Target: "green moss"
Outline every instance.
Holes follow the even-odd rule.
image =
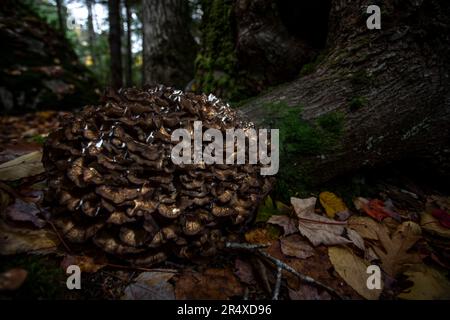
[[[325,52],[321,52],[315,59],[315,60],[302,66],[301,70],[300,71],[300,76],[304,76],[310,74],[314,72],[319,64],[323,61],[324,61],[326,54]]]
[[[35,135],[31,137],[30,140],[35,142],[41,145],[44,145],[45,141],[46,141],[47,137],[40,135]]]
[[[295,106],[291,107],[283,102],[279,102],[266,105],[268,113],[267,120],[263,123],[267,127],[279,129],[280,139],[280,170],[277,177],[278,179],[276,192],[282,199],[306,191],[314,182],[314,178],[308,174],[312,164],[317,158],[332,152],[338,148],[343,129],[344,118],[343,114],[336,112],[326,114],[319,117],[314,121],[307,121],[301,118],[301,106]]]
[[[66,292],[66,276],[63,271],[56,262],[52,261],[47,257],[22,255],[6,259],[2,258],[2,263],[1,273],[12,268],[22,268],[26,270],[28,274],[26,279],[20,289],[13,292],[11,292],[12,297],[18,299],[63,299]]]
[[[365,97],[361,96],[356,96],[351,99],[349,103],[349,107],[351,111],[356,111],[367,105],[367,100]]]
[[[203,0],[202,5],[204,13],[201,29],[202,29],[203,39],[202,49],[196,59],[196,66],[195,89],[200,91],[213,92],[224,98],[236,101],[240,99],[244,90],[237,83],[238,76],[236,64],[237,60],[234,45],[234,37],[232,17],[232,11],[233,5],[231,0]]]

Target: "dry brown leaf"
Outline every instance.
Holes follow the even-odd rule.
[[[175,292],[177,299],[211,299],[224,300],[236,296],[241,296],[243,293],[243,289],[241,284],[239,281],[229,269],[207,269],[202,273],[186,272],[176,281]]]
[[[404,271],[408,264],[413,264],[421,262],[421,259],[418,253],[410,253],[408,252],[412,247],[421,237],[420,226],[413,222],[407,221],[400,225],[391,237],[389,235],[386,229],[377,230],[378,237],[383,248],[373,247],[375,252],[381,260],[383,270],[391,276],[395,277],[399,274]]]
[[[33,230],[25,228],[21,228],[13,227],[0,220],[0,255],[8,255],[31,252],[38,253],[47,253],[55,250],[59,242],[57,237],[53,232],[43,229],[37,230]]]
[[[259,228],[255,229],[253,229],[249,231],[245,234],[245,238],[247,242],[255,244],[268,244],[272,242],[276,238],[272,235],[271,235],[267,229]]]
[[[321,244],[328,245],[348,244],[352,243],[362,250],[365,250],[363,239],[356,233],[346,227],[348,225],[344,222],[339,222],[314,213],[314,207],[317,199],[313,197],[308,199],[291,198],[291,202],[297,215],[299,220],[298,225],[298,229],[303,236],[307,237],[314,246],[317,246]],[[346,239],[345,234],[349,235],[350,237]]]
[[[143,272],[135,279],[133,283],[127,286],[124,291],[124,295],[120,298],[123,300],[175,300],[175,295],[173,285],[168,282],[175,274],[172,272]]]
[[[5,290],[6,290],[10,291],[19,289],[23,283],[26,279],[28,274],[27,271],[21,268],[14,268],[0,274],[0,291]]]
[[[281,250],[285,255],[298,258],[305,259],[314,255],[314,248],[310,246],[307,242],[303,240],[301,236],[297,235],[292,235],[287,237],[280,239]]]
[[[97,271],[106,266],[107,262],[105,259],[96,259],[92,257],[86,256],[82,256],[66,255],[61,263],[61,266],[65,271],[69,265],[75,265],[79,266],[82,272],[93,273],[97,272]]]
[[[410,280],[414,283],[412,287],[399,294],[397,298],[411,300],[450,300],[450,282],[444,274],[438,270],[423,264],[418,264],[413,266],[404,273],[408,278]]]
[[[378,240],[377,229],[379,233],[383,231],[380,229],[387,229],[383,224],[377,222],[369,217],[356,216],[352,216],[348,221],[349,228],[354,230],[359,233],[362,238],[373,240]]]
[[[347,248],[337,247],[328,247],[328,253],[330,260],[336,271],[344,280],[348,284],[363,297],[369,300],[377,300],[379,297],[382,291],[381,289],[369,289],[367,286],[367,282],[368,274],[366,273],[369,262],[366,261],[355,255],[352,251]]]
[[[241,282],[251,285],[251,284],[255,284],[256,281],[253,273],[253,269],[251,264],[238,258],[235,261],[235,275],[239,278]]]
[[[35,151],[19,157],[13,160],[7,162],[0,165],[0,180],[5,181],[11,181],[18,180],[23,178],[40,174],[44,172],[44,168],[41,161],[42,159],[42,151]]]
[[[46,222],[37,216],[41,212],[38,208],[35,203],[26,202],[21,199],[17,198],[14,203],[7,207],[5,211],[6,217],[12,221],[21,222],[31,222],[35,227],[41,228],[45,226]]]
[[[295,219],[289,217],[284,215],[273,215],[267,222],[271,224],[274,224],[282,227],[284,231],[284,235],[289,235],[298,232],[298,230],[296,226],[297,223],[296,223]]]
[[[291,300],[330,300],[332,299],[329,293],[325,291],[319,292],[317,288],[311,285],[305,284],[302,283],[299,288],[298,290],[293,290],[289,288],[288,289],[288,293]]]

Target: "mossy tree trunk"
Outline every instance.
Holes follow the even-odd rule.
[[[242,113],[259,125],[282,128],[281,136],[284,143],[281,160],[282,172],[289,172],[287,179],[291,186],[299,182],[320,183],[344,173],[366,167],[377,166],[399,160],[411,159],[430,160],[448,174],[450,147],[450,65],[449,61],[450,11],[449,3],[437,0],[421,1],[402,1],[386,0],[381,5],[381,30],[368,30],[366,8],[373,1],[342,1],[336,0],[331,2],[326,53],[324,59],[311,68],[310,73],[268,92],[245,104],[241,109]],[[284,107],[284,112],[274,112],[274,106]]]

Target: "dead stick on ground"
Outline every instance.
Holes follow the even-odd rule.
[[[226,247],[230,249],[238,249],[251,251],[257,253],[274,263],[278,270],[280,268],[285,270],[297,276],[300,280],[309,284],[315,285],[320,287],[326,290],[338,298],[343,299],[334,289],[324,284],[319,281],[312,278],[297,271],[290,266],[278,259],[272,256],[266,252],[260,249],[268,246],[266,245],[256,245],[245,243],[241,243],[227,242]],[[277,282],[278,280],[278,274],[277,276]],[[275,296],[276,291],[273,295]],[[280,281],[281,284],[281,278]]]
[[[274,300],[278,300],[279,293],[281,285],[282,277],[282,267],[278,265],[277,268],[277,272],[276,281],[273,293],[272,299]]]

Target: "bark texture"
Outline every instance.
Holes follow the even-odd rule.
[[[144,59],[144,84],[162,84],[179,88],[183,88],[193,78],[194,70],[194,62],[196,55],[196,45],[189,29],[190,19],[188,2],[181,0],[143,0],[143,7]]]
[[[123,83],[122,75],[123,75],[122,63],[121,44],[121,36],[122,32],[120,12],[120,0],[108,0],[109,18],[109,36],[110,58],[111,80],[111,86],[116,89],[122,87]]]
[[[301,152],[282,150],[281,166],[284,170],[289,169],[293,180],[307,180],[318,183],[359,168],[376,166],[394,161],[415,158],[431,160],[439,165],[443,172],[448,174],[450,135],[450,99],[449,64],[450,8],[447,1],[385,1],[380,5],[382,16],[381,30],[368,30],[366,26],[366,8],[372,1],[342,1],[334,0],[331,6],[326,54],[324,59],[314,67],[313,72],[272,90],[249,102],[241,108],[242,113],[260,125],[280,126],[286,128],[286,117],[273,118],[273,105],[280,101],[284,102],[290,120],[294,115],[301,125],[309,125],[313,132],[322,133],[327,130],[327,120],[334,119],[334,125],[342,124],[342,131],[334,130],[336,143],[332,146]],[[288,136],[288,143],[305,143],[302,137],[292,138],[287,131],[280,133]]]
[[[93,19],[93,12],[94,0],[86,0],[86,6],[88,10],[88,17],[87,21],[88,27],[88,38],[89,48],[93,64],[94,64],[94,66],[97,61],[96,53],[94,47],[95,49],[94,43],[95,45],[95,35]]]
[[[126,28],[127,26],[126,39],[127,43],[126,50],[126,64],[125,79],[127,87],[131,87],[133,85],[132,72],[133,55],[132,52],[132,44],[131,37],[132,33],[131,26],[132,14],[130,6],[130,2],[129,0],[125,0],[126,16]]]

